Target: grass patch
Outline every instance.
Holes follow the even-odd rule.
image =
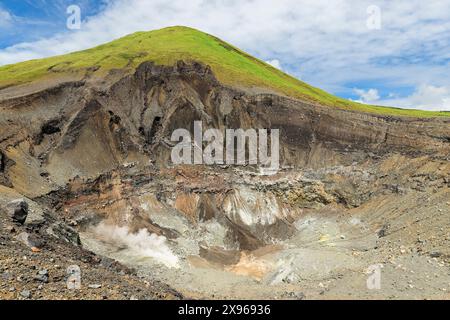
[[[266,88],[291,97],[307,100],[329,106],[343,109],[398,116],[426,117],[449,116],[449,112],[435,112],[382,107],[361,104],[337,97],[288,75],[262,61],[215,37],[191,28],[183,27],[172,27],[148,32],[138,32],[94,48],[69,54],[38,60],[33,60],[11,65],[0,67],[0,88],[21,84],[41,79],[52,74],[83,74],[93,66],[99,67],[94,73],[100,75],[112,69],[125,68],[132,70],[145,61],[151,61],[163,65],[172,65],[180,60],[189,61],[200,61],[210,66],[219,80],[226,85],[238,87],[251,87]]]

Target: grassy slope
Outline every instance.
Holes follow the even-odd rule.
[[[189,61],[194,60],[200,61],[210,66],[220,81],[227,85],[239,87],[252,87],[267,88],[288,96],[315,101],[325,105],[346,109],[382,114],[424,117],[441,116],[449,116],[449,113],[379,107],[360,104],[336,97],[321,90],[308,85],[247,54],[217,38],[194,29],[183,27],[173,27],[149,32],[138,32],[106,44],[87,50],[60,56],[37,60],[33,60],[12,65],[0,67],[0,88],[25,83],[54,75],[84,72],[94,66],[99,67],[95,74],[102,74],[112,69],[123,68],[133,68],[145,61],[153,61],[158,64],[172,65],[179,60]]]

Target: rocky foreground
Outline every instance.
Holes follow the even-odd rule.
[[[27,200],[21,199],[16,199],[1,207],[0,213],[0,299],[14,299],[25,300],[29,299],[44,300],[52,299],[61,300],[71,299],[108,300],[122,299],[129,300],[168,299],[178,299],[183,298],[180,294],[166,285],[137,276],[135,270],[126,267],[109,258],[99,256],[82,248],[77,231],[64,223],[59,221],[48,212],[41,212],[35,207],[28,209]],[[74,265],[79,267],[81,271],[81,287],[73,289],[68,284],[71,274],[67,269]],[[1,204],[6,203],[2,193]]]

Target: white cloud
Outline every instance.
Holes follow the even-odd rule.
[[[0,28],[5,27],[10,25],[13,19],[12,20],[12,15],[7,11],[1,8],[0,9]]]
[[[422,109],[436,111],[450,111],[450,86],[420,85],[411,95],[404,97],[400,97],[396,94],[390,93],[386,99],[381,99],[380,95],[377,89],[370,89],[366,90],[360,89],[353,89],[354,93],[360,97],[354,101],[367,104],[383,105],[386,106],[394,106],[402,108],[415,109]]]
[[[359,102],[369,104],[373,104],[377,102],[380,98],[380,97],[379,93],[377,89],[372,89],[372,88],[367,90],[359,89],[354,89],[354,92],[361,98],[357,101]]]
[[[185,0],[153,0],[149,1],[133,0],[110,0],[105,10],[96,16],[88,18],[80,31],[61,30],[60,34],[48,39],[15,45],[0,51],[0,65],[12,63],[28,59],[44,57],[92,47],[139,30],[150,30],[175,25],[186,25],[211,33],[267,61],[274,57],[283,62],[283,69],[296,77],[301,74],[304,81],[332,92],[351,93],[355,84],[377,82],[393,92],[395,87],[419,87],[424,83],[439,87],[450,87],[450,36],[450,0],[422,0],[400,1],[377,0],[376,5],[380,6],[382,22],[380,31],[367,29],[367,7],[374,4],[373,0],[352,1],[348,0],[306,0],[302,1],[294,0],[239,0],[217,1],[192,0],[187,7]]]
[[[270,60],[266,61],[268,64],[280,70],[283,70],[280,62],[278,59],[272,59],[274,60]]]
[[[419,109],[423,109],[437,111],[450,111],[450,86],[444,86],[420,85],[414,93],[407,97],[403,98],[399,98],[383,100],[376,102],[379,104],[388,106],[392,105],[404,108]]]

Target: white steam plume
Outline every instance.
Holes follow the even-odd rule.
[[[136,233],[132,234],[127,226],[121,227],[107,224],[103,222],[93,229],[94,233],[101,239],[107,242],[113,243],[119,246],[124,246],[138,255],[144,257],[150,257],[170,268],[178,268],[178,257],[174,255],[166,243],[166,238],[163,236],[159,236],[155,234],[150,234],[147,229],[141,229]]]

